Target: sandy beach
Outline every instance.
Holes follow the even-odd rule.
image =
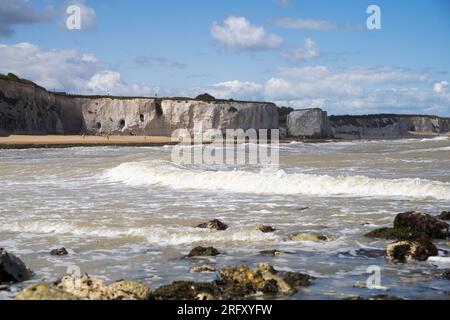
[[[151,146],[160,145],[171,144],[171,138],[162,136],[108,136],[110,137],[102,136],[90,136],[68,135],[44,135],[40,136],[34,135],[11,135],[4,137],[0,137],[0,148],[8,148],[16,146],[20,147],[31,146],[91,146],[114,145],[147,145]]]

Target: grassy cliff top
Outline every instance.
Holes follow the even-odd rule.
[[[23,84],[31,85],[41,89],[59,96],[64,96],[80,98],[95,99],[100,99],[104,98],[125,100],[132,99],[153,99],[161,101],[161,100],[184,101],[199,101],[213,103],[228,103],[232,102],[241,103],[251,103],[274,104],[270,102],[252,101],[248,101],[229,99],[216,99],[210,95],[204,94],[196,98],[186,97],[160,97],[138,96],[127,96],[105,95],[99,95],[77,94],[72,94],[64,92],[53,92],[49,91],[43,87],[38,85],[32,81],[27,79],[21,78],[12,73],[9,73],[6,75],[0,73],[0,80],[12,81]]]

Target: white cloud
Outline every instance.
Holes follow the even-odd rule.
[[[265,50],[275,48],[281,45],[283,39],[274,34],[268,34],[263,27],[251,24],[245,17],[239,17],[231,16],[224,20],[223,25],[218,25],[217,22],[213,22],[210,27],[210,31],[211,35],[215,40],[226,48],[233,51],[252,50]]]
[[[362,29],[362,25],[346,24],[338,24],[330,21],[324,20],[318,20],[298,19],[287,17],[277,17],[272,19],[272,23],[279,27],[291,29],[316,30],[326,30],[330,31],[339,30],[357,30]]]
[[[27,25],[41,22],[50,20],[52,15],[52,11],[51,7],[47,7],[44,11],[39,11],[33,8],[30,1],[24,0],[0,0],[0,36],[9,37],[14,34],[14,27],[17,25]]]
[[[121,76],[118,72],[106,69],[103,65],[95,56],[87,54],[80,54],[77,50],[69,49],[70,50],[59,49],[45,50],[33,44],[27,43],[20,43],[13,45],[4,45],[0,44],[0,73],[14,73],[21,77],[29,79],[50,90],[66,91],[71,92],[89,94],[104,94],[109,93],[113,95],[153,95],[157,92],[160,92],[159,88],[146,84],[128,84],[122,80]]]
[[[435,83],[433,88],[436,93],[442,93],[446,91],[450,86],[450,83],[446,81],[443,81]]]
[[[202,88],[197,90],[199,92],[207,92],[217,98],[224,99],[228,99],[232,98],[235,99],[256,100],[260,100],[263,87],[262,85],[252,82],[246,81],[232,80],[218,83],[208,86]]]
[[[298,62],[306,60],[309,60],[320,57],[320,51],[314,41],[309,38],[306,38],[304,42],[304,46],[296,48],[290,52],[285,52],[281,54],[282,58],[292,62]]]
[[[431,75],[418,71],[389,67],[353,67],[333,70],[323,66],[294,68],[278,68],[278,76],[267,81],[264,90],[264,96],[266,100],[273,100],[288,106],[299,108],[312,107],[321,107],[335,114],[367,113],[382,112],[424,113],[450,114],[450,94],[436,94],[436,88],[440,91],[440,83],[434,87],[435,91],[430,90],[430,83],[433,83]]]

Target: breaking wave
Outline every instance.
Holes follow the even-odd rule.
[[[124,163],[105,172],[101,178],[109,182],[120,182],[130,186],[156,186],[179,190],[221,191],[238,193],[292,195],[297,194],[315,196],[381,197],[433,198],[440,200],[450,200],[450,183],[420,179],[385,179],[371,178],[364,176],[337,176],[293,173],[289,174],[281,170],[276,172],[270,171],[255,172],[238,170],[228,171],[212,171],[182,167],[165,161],[143,161]]]

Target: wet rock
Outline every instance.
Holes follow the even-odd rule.
[[[10,287],[6,285],[0,285],[0,291],[8,291],[9,292],[10,291]]]
[[[138,282],[128,280],[115,282],[114,284],[108,285],[101,280],[86,275],[82,277],[65,276],[55,284],[58,289],[83,299],[92,300],[141,300],[149,298],[151,290]]]
[[[35,284],[24,289],[16,296],[16,300],[80,300],[80,298],[72,294],[66,292],[58,288],[51,284]]]
[[[436,218],[443,220],[450,220],[450,211],[444,211]]]
[[[412,240],[418,238],[421,234],[418,232],[409,228],[389,228],[385,227],[387,228],[382,228],[376,229],[366,234],[365,236],[371,238],[377,238],[389,240]]]
[[[287,254],[291,254],[293,253],[283,251],[275,250],[264,250],[259,252],[261,255],[276,256],[281,256]]]
[[[128,280],[122,280],[113,283],[109,285],[109,290],[112,292],[116,292],[119,294],[124,293],[126,297],[130,298],[126,300],[145,300],[149,299],[151,293],[149,288],[140,283],[136,281]]]
[[[152,298],[159,300],[195,300],[199,298],[205,297],[212,298],[217,298],[221,296],[221,292],[215,283],[198,283],[190,281],[176,281],[171,284],[163,286],[155,290],[152,294]]]
[[[68,251],[63,247],[62,248],[54,249],[50,251],[50,253],[51,255],[60,256],[68,255]]]
[[[258,224],[256,227],[256,230],[260,231],[264,233],[270,233],[275,231],[277,230],[273,228],[273,227],[265,225]]]
[[[223,282],[228,285],[246,288],[253,292],[274,293],[280,293],[289,295],[296,292],[296,287],[310,285],[311,277],[302,273],[277,271],[270,265],[266,263],[260,263],[254,270],[245,265],[237,266],[229,266],[222,268],[219,272]]]
[[[435,256],[438,254],[438,250],[432,242],[427,239],[420,239],[412,241],[410,240],[403,241],[399,241],[388,245],[386,251],[386,257],[388,261],[404,263],[405,262],[410,262],[414,260],[421,261],[425,261],[431,256]]]
[[[196,226],[198,228],[209,229],[221,231],[228,229],[228,225],[225,224],[219,220],[215,219],[214,220],[204,223],[202,223]]]
[[[0,248],[0,284],[13,282],[14,283],[23,281],[27,280],[33,276],[33,273],[19,258],[3,249],[4,248]]]
[[[324,242],[329,240],[327,236],[323,235],[316,234],[312,233],[299,233],[297,234],[291,235],[289,238],[289,240],[296,241],[305,241],[320,242]]]
[[[434,239],[444,239],[450,235],[449,230],[449,225],[428,214],[417,212],[405,212],[397,215],[394,221],[394,228],[409,228],[414,231],[422,233],[428,237]]]
[[[442,280],[443,279],[450,280],[450,269],[445,270],[441,275]]]
[[[216,270],[213,266],[209,265],[203,265],[199,266],[191,267],[190,272],[196,273],[211,272],[215,272]]]
[[[218,250],[213,247],[205,247],[199,246],[194,248],[193,248],[188,255],[188,257],[189,257],[216,256],[220,254],[220,253]]]

